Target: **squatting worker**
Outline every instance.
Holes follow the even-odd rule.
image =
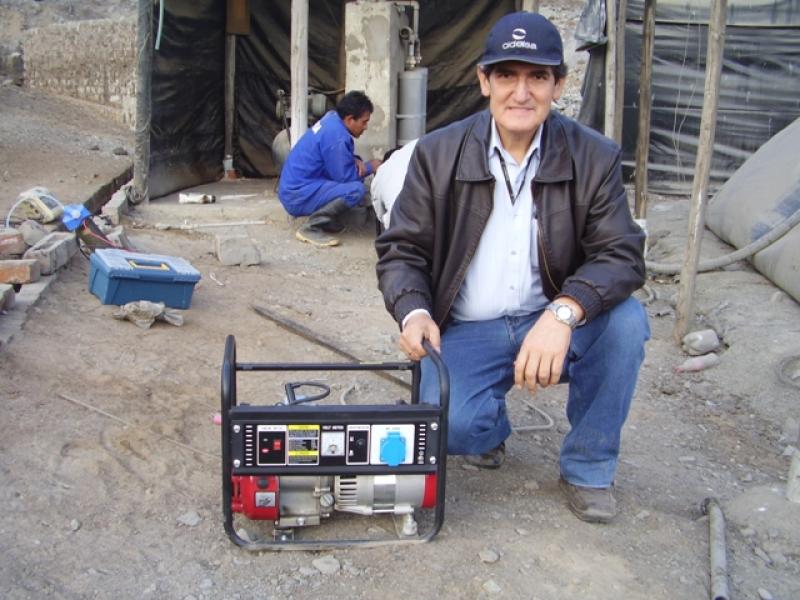
[[[643,232],[631,219],[621,175],[620,149],[614,142],[551,110],[551,103],[560,97],[566,73],[561,37],[553,24],[538,13],[520,12],[503,16],[492,28],[476,72],[482,94],[490,100],[488,109],[422,137],[413,154],[403,188],[396,201],[390,227],[376,240],[379,282],[387,307],[401,326],[400,348],[414,361],[424,357],[423,338],[440,351],[451,377],[449,453],[469,455],[464,460],[481,467],[496,468],[505,460],[505,440],[511,431],[504,396],[513,384],[535,392],[537,388],[569,381],[566,413],[571,426],[560,451],[560,486],[572,511],[583,520],[606,523],[617,514],[613,488],[623,424],[627,416],[649,332],[646,312],[630,294],[644,283]],[[439,382],[429,357],[422,362],[422,398],[437,403]]]
[[[381,161],[375,160],[364,161],[354,153],[354,138],[358,138],[366,129],[374,108],[372,102],[362,91],[351,91],[344,96],[338,104],[304,134],[290,152],[282,169],[278,191],[279,198],[286,211],[293,216],[309,216],[307,222],[295,233],[298,240],[320,246],[334,246],[340,243],[334,235],[340,233],[344,228],[341,218],[349,209],[362,202],[367,192],[363,179],[374,172]]]

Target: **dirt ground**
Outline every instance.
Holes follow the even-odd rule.
[[[709,597],[708,522],[700,507],[706,497],[718,498],[725,514],[731,598],[800,598],[800,506],[784,499],[791,453],[797,445],[800,306],[743,262],[697,278],[695,329],[713,327],[724,341],[720,365],[697,373],[676,373],[673,369],[687,358],[671,338],[676,287],[672,278],[653,279],[636,296],[646,303],[653,332],[625,434],[616,484],[621,513],[613,525],[601,526],[580,522],[568,511],[557,488],[557,454],[566,427],[564,386],[543,390],[532,400],[517,391],[508,396],[514,426],[539,425],[541,430],[511,435],[507,462],[499,471],[477,471],[455,456],[448,461],[445,525],[431,544],[309,553],[248,553],[229,542],[222,528],[219,427],[211,421],[219,409],[220,368],[226,335],[236,336],[239,362],[342,361],[340,357],[256,314],[253,305],[266,306],[327,338],[365,361],[397,361],[397,329],[383,307],[374,274],[373,225],[365,215],[353,215],[341,247],[322,251],[293,240],[294,223],[285,216],[274,194],[274,180],[242,180],[197,187],[218,197],[215,205],[180,205],[175,194],[136,208],[123,220],[127,233],[138,249],[187,258],[202,273],[182,328],[159,322],[147,330],[112,318],[113,306],[102,305],[87,289],[89,262],[77,254],[28,313],[24,328],[0,352],[0,502],[0,586],[4,598],[174,598],[178,599],[383,598],[675,599]],[[85,197],[131,158],[112,154],[116,146],[131,148],[131,133],[103,119],[102,110],[7,86],[0,90],[0,208],[30,185],[45,185],[65,199]],[[685,244],[688,198],[652,198],[648,223],[650,260],[680,262]],[[383,403],[407,397],[405,390],[368,373],[325,376],[333,391],[328,402]],[[224,267],[213,257],[213,236],[225,232],[245,232],[263,256],[259,266]],[[315,534],[373,538],[394,536],[395,524],[387,517],[351,517],[335,513]],[[262,405],[280,402],[287,377],[244,373],[239,377],[239,401]],[[702,257],[718,256],[731,250],[706,231]],[[552,428],[528,403],[553,417]],[[254,536],[259,528],[239,523]],[[230,222],[262,221],[245,227]]]

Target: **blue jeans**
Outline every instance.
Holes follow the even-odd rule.
[[[571,427],[562,444],[560,455],[560,473],[569,483],[590,487],[607,487],[613,482],[619,454],[621,431],[629,410],[640,366],[644,357],[644,344],[651,337],[646,313],[640,302],[632,297],[573,332],[561,382],[570,383],[566,412]],[[449,417],[448,452],[452,454],[480,454],[495,448],[510,435],[511,429],[506,410],[505,396],[513,384],[513,363],[525,336],[542,313],[538,312],[528,315],[473,322],[452,322],[442,335],[442,357],[449,370],[451,387]],[[422,363],[421,400],[433,404],[439,404],[438,374],[432,362],[426,358]]]

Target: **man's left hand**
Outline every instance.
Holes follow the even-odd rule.
[[[545,310],[526,336],[514,364],[514,381],[517,388],[527,387],[531,394],[535,394],[538,386],[546,387],[557,384],[561,379],[564,362],[570,345],[572,330],[568,325],[557,320],[550,311]],[[576,303],[568,299],[559,299],[571,304],[581,320],[583,315],[583,309]]]

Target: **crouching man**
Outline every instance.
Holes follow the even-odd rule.
[[[363,92],[351,91],[342,98],[334,111],[330,111],[304,134],[290,152],[282,169],[278,191],[279,198],[286,211],[293,216],[309,216],[308,222],[295,233],[298,240],[322,247],[339,245],[339,240],[334,236],[345,229],[341,219],[347,211],[362,202],[367,192],[363,179],[374,172],[380,163],[378,159],[364,161],[354,153],[354,138],[360,137],[367,128],[373,109],[371,101]]]
[[[379,285],[388,309],[401,326],[400,347],[411,360],[422,360],[422,396],[425,402],[438,401],[437,373],[421,344],[426,339],[440,351],[451,377],[448,451],[482,468],[500,467],[511,430],[504,397],[513,385],[534,391],[561,382],[570,383],[566,411],[571,426],[560,451],[560,486],[572,511],[582,520],[607,523],[617,514],[613,489],[622,433],[649,334],[646,311],[630,294],[644,283],[643,232],[631,219],[622,180],[620,149],[613,141],[551,110],[551,103],[560,97],[566,74],[561,36],[553,23],[537,13],[521,12],[505,15],[492,27],[476,72],[481,91],[490,103],[488,109],[420,138],[413,153],[403,187],[393,208],[391,226],[376,240]]]

